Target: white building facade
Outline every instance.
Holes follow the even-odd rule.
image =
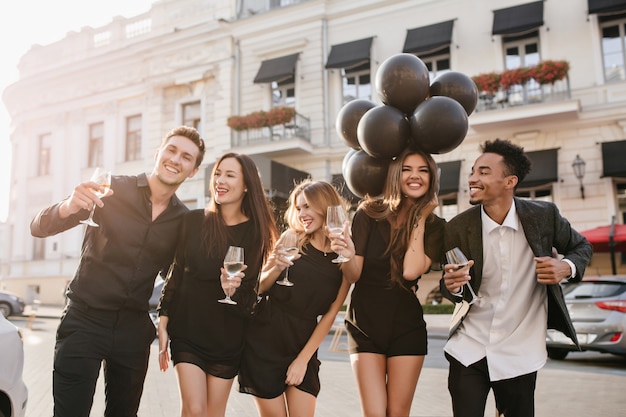
[[[103,165],[116,174],[135,174],[153,169],[153,157],[164,133],[181,124],[196,126],[207,143],[206,168],[226,150],[250,154],[257,160],[269,197],[285,198],[294,179],[305,176],[328,181],[341,179],[343,158],[349,149],[334,129],[336,116],[347,100],[363,97],[381,105],[374,83],[376,70],[385,59],[398,53],[414,53],[426,63],[433,78],[449,69],[471,76],[533,66],[545,61],[568,61],[568,77],[553,84],[540,85],[532,80],[492,94],[482,92],[477,109],[469,118],[469,130],[463,143],[451,152],[433,156],[442,166],[442,203],[439,214],[448,218],[468,207],[467,176],[484,140],[505,137],[524,147],[533,157],[534,169],[519,195],[553,201],[578,231],[626,221],[626,1],[562,0],[527,2],[516,0],[158,0],[147,13],[129,19],[115,18],[106,27],[85,28],[53,44],[33,47],[19,62],[20,79],[2,95],[12,119],[13,165],[9,213],[5,233],[9,243],[2,258],[2,286],[31,300],[38,298],[44,303],[63,302],[63,290],[75,271],[80,254],[82,227],[43,240],[30,236],[29,221],[41,209],[69,195],[76,184],[90,177],[95,166]],[[283,106],[295,108],[296,116],[288,122],[269,127],[235,130],[228,127],[227,118]],[[204,207],[207,198],[204,169],[194,178],[184,183],[177,194],[191,208]],[[587,273],[591,275],[611,273],[609,254],[596,253]],[[585,175],[579,180],[571,166],[578,156],[585,161]],[[626,273],[623,253],[617,253],[617,272]]]

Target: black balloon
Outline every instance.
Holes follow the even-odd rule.
[[[454,149],[461,144],[468,130],[468,117],[466,112],[460,103],[451,98],[443,96],[436,96],[430,98],[420,105],[416,110],[410,121],[412,136],[409,147],[419,149],[427,153],[436,154],[445,153]]]
[[[343,174],[346,170],[347,163],[351,156],[352,156],[359,150],[355,149],[349,149],[342,161],[342,172]]]
[[[336,121],[336,130],[338,134],[344,141],[346,145],[354,149],[360,149],[357,136],[357,127],[360,120],[365,113],[376,106],[376,104],[368,100],[362,99],[356,99],[345,104],[338,113]]]
[[[345,163],[343,174],[346,184],[352,193],[360,197],[368,196],[375,197],[381,195],[383,191],[390,160],[381,159],[372,157],[361,149],[350,156]]]
[[[409,123],[403,112],[392,106],[383,105],[374,108],[365,113],[358,124],[357,132],[358,142],[363,150],[373,157],[387,159],[391,159],[395,157],[399,154],[407,147],[411,132]]]
[[[411,54],[404,53],[391,56],[383,62],[376,73],[375,82],[377,92],[383,103],[395,107],[408,115],[412,114],[416,107],[428,97],[429,93],[429,73],[427,67],[419,58]]]
[[[477,104],[478,98],[478,90],[476,85],[472,79],[466,75],[462,73],[454,71],[449,71],[437,76],[430,87],[430,96],[446,96],[454,99],[460,103],[464,108],[468,116],[473,112]]]

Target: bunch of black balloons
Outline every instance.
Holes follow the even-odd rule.
[[[350,148],[343,160],[342,172],[347,185],[354,194],[360,197],[367,195],[374,197],[382,194],[389,163],[408,147],[432,154],[438,154],[450,152],[461,144],[468,130],[468,117],[475,109],[478,98],[478,90],[471,78],[461,73],[453,71],[446,72],[437,77],[430,84],[428,68],[416,55],[401,53],[390,57],[381,64],[375,77],[375,88],[384,105],[377,105],[369,100],[359,99],[351,101],[344,105],[337,116],[336,129],[339,135]]]

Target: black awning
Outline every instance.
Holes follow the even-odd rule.
[[[601,14],[625,12],[626,10],[626,0],[588,0],[588,14]]]
[[[408,30],[407,33],[403,50],[404,53],[425,54],[432,53],[450,46],[452,35],[452,31],[454,20],[448,21]]]
[[[529,3],[494,11],[494,16],[492,32],[493,35],[512,35],[519,34],[533,30],[543,25],[543,0],[537,2]]]
[[[276,81],[277,82],[292,78],[295,76],[295,67],[299,54],[295,54],[291,55],[285,56],[282,57],[263,61],[259,70],[254,80],[254,83],[268,83]]]
[[[605,142],[601,144],[602,149],[603,169],[602,177],[617,177],[626,178],[626,140],[621,141],[611,142]]]
[[[458,192],[460,176],[461,160],[456,161],[444,162],[436,164],[441,170],[439,195],[444,196],[448,194]]]
[[[348,68],[370,62],[370,56],[371,46],[373,37],[363,39],[342,44],[332,46],[325,68],[327,69],[334,68]]]
[[[532,163],[531,170],[524,180],[517,186],[520,188],[526,188],[535,187],[552,183],[558,181],[558,158],[557,154],[558,148],[544,150],[531,152],[527,152],[527,154]]]

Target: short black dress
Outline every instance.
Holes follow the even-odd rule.
[[[337,256],[333,252],[325,253],[318,250],[311,245],[304,247],[300,257],[289,269],[289,279],[295,286],[289,287],[273,284],[268,296],[261,304],[248,329],[245,347],[238,379],[240,392],[250,394],[262,398],[271,399],[283,394],[287,386],[285,382],[288,367],[297,356],[308,341],[318,323],[318,316],[325,314],[335,300],[342,281],[342,274],[338,265],[331,261]],[[316,397],[320,391],[319,368],[320,364],[316,352],[311,358],[303,381],[297,388]]]
[[[383,354],[387,357],[405,355],[427,355],[427,333],[421,305],[415,293],[419,277],[412,281],[407,281],[404,288],[392,282],[390,275],[390,255],[385,252],[390,239],[391,227],[387,220],[374,220],[360,209],[355,215],[352,226],[352,232],[356,255],[365,257],[360,279],[355,283],[346,317],[346,326],[348,333],[348,349],[350,353],[365,352]],[[425,251],[435,265],[440,262],[443,249],[443,233],[445,220],[433,215],[433,222],[427,221],[425,231]]]
[[[207,254],[202,243],[202,223],[204,219],[204,210],[192,210],[185,216],[181,230],[175,261],[170,269],[159,308],[160,314],[169,316],[168,327],[172,360],[176,364],[183,362],[197,365],[207,373],[217,377],[228,379],[236,377],[243,349],[245,332],[250,316],[250,310],[256,299],[255,288],[258,274],[261,264],[261,256],[259,240],[255,239],[251,220],[228,228],[230,236],[228,245],[244,247],[244,262],[248,267],[244,272],[245,276],[241,285],[232,297],[239,304],[233,305],[218,303],[225,296],[220,281],[220,269],[223,265],[224,254]]]

